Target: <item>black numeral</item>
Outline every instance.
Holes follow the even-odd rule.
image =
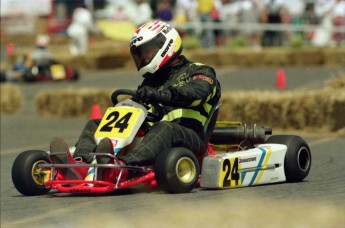
[[[231,167],[231,164],[229,159],[228,159],[224,161],[223,164],[223,171],[227,171],[226,172],[223,182],[223,187],[229,187],[231,184],[231,180],[229,179]]]
[[[128,113],[118,120],[119,116],[119,112],[117,111],[113,111],[115,112],[111,112],[106,118],[106,120],[109,120],[104,126],[100,128],[100,131],[107,132],[111,132],[113,128],[118,128],[120,133],[121,133],[127,128],[129,124],[128,123],[133,113],[131,112]],[[111,125],[115,124],[114,125],[114,126]]]
[[[231,180],[235,180],[235,184],[237,187],[238,183],[238,182],[240,178],[240,176],[238,172],[238,158],[235,158],[234,164],[232,168],[231,175]]]
[[[119,128],[119,132],[122,133],[128,126],[128,122],[132,115],[131,111],[130,113],[128,113],[116,122],[115,127],[115,128]]]
[[[100,131],[111,132],[113,128],[111,125],[118,119],[119,115],[120,114],[116,111],[113,112],[112,112],[107,116],[106,120],[108,120],[110,121],[106,123],[100,130]]]
[[[224,160],[222,169],[226,172],[223,181],[223,187],[230,187],[231,185],[231,180],[233,180],[235,181],[235,185],[237,185],[240,183],[238,182],[240,179],[240,175],[238,172],[238,158],[235,158],[235,160],[232,168],[231,165],[230,159],[228,159]],[[230,176],[230,180],[229,178]]]

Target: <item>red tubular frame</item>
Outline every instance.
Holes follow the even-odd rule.
[[[123,189],[142,183],[144,183],[146,187],[153,188],[158,186],[157,182],[155,179],[154,171],[147,171],[143,176],[136,177],[117,183],[113,183],[105,181],[93,180],[92,181],[86,180],[64,180],[63,177],[58,174],[57,179],[53,180],[50,180],[45,183],[46,188],[55,189],[59,192],[64,193],[80,194],[101,193],[107,193],[115,191],[119,189]],[[212,156],[216,155],[210,143],[207,143],[207,151],[208,155]],[[200,177],[197,183],[200,184]]]
[[[94,180],[90,181],[84,180],[50,180],[45,183],[46,188],[56,189],[62,193],[69,193],[80,194],[87,193],[85,194],[94,193],[107,193],[115,191],[119,189],[124,189],[129,187],[135,185],[142,183],[149,187],[155,187],[156,183],[153,170],[148,172],[148,173],[140,177],[133,178],[122,182],[118,183],[118,186],[114,183],[103,181]]]

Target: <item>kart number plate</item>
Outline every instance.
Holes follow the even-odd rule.
[[[115,138],[113,137],[127,139],[130,135],[134,128],[136,124],[136,120],[137,120],[142,110],[138,108],[127,108],[112,107],[108,108],[101,121],[95,133],[95,137],[104,138],[102,137]]]
[[[219,182],[219,186],[223,188],[227,188],[240,187],[241,185],[241,174],[237,171],[242,168],[240,166],[242,165],[239,163],[239,159],[238,157],[234,158],[228,158],[224,160],[223,161],[221,165]]]
[[[53,79],[56,80],[61,80],[67,77],[66,76],[66,75],[64,66],[60,64],[55,64],[50,67],[50,68],[52,76]]]

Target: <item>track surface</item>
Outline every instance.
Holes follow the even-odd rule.
[[[315,134],[304,132],[299,133],[310,145],[313,157],[311,173],[302,183],[286,183],[228,190],[212,190],[196,189],[187,194],[171,195],[163,193],[159,189],[151,190],[141,186],[105,195],[91,196],[60,194],[53,191],[44,196],[30,197],[21,196],[13,186],[10,173],[13,161],[21,151],[32,149],[48,150],[50,138],[57,136],[63,137],[71,145],[76,141],[86,120],[70,119],[45,119],[37,116],[33,101],[36,94],[42,89],[73,87],[77,89],[81,87],[127,88],[135,89],[142,79],[134,71],[119,71],[83,72],[81,80],[75,83],[65,82],[57,83],[19,84],[26,99],[22,112],[16,115],[1,114],[1,227],[92,227],[96,226],[109,227],[247,227],[277,226],[284,227],[298,226],[303,227],[345,227],[345,133],[327,133]],[[218,77],[222,84],[223,92],[237,90],[256,89],[275,90],[275,69],[217,69]],[[310,68],[291,68],[285,69],[289,90],[307,90],[320,88],[323,82],[340,69]]]

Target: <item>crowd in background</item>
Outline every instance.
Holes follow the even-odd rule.
[[[158,19],[174,23],[177,27],[186,24],[195,24],[194,31],[196,35],[200,36],[200,43],[203,48],[211,48],[222,45],[234,36],[241,34],[249,40],[253,47],[270,46],[283,46],[295,34],[302,34],[304,39],[314,46],[329,46],[344,45],[345,39],[345,0],[291,0],[287,1],[281,0],[130,0],[126,1],[118,0],[107,0],[107,6],[102,10],[95,12],[95,18],[106,18],[112,20],[130,20],[138,26],[152,19]],[[261,25],[316,25],[315,29],[305,29],[284,31],[283,29],[269,28]],[[243,23],[254,26],[247,29],[240,29]],[[213,30],[211,25],[220,25],[224,27],[215,26]],[[204,28],[207,22],[210,29]],[[180,29],[183,36],[186,30]],[[255,27],[255,23],[262,26]]]

